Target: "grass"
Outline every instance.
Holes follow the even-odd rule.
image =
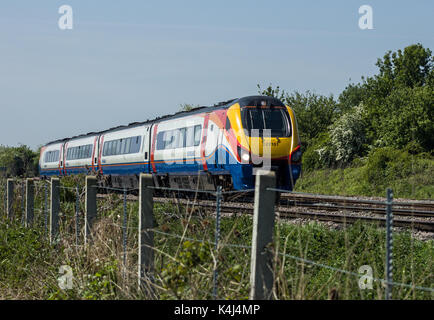
[[[148,299],[147,295],[137,289],[137,203],[128,203],[127,210],[128,217],[127,260],[125,266],[123,262],[122,230],[123,204],[120,195],[113,195],[99,202],[99,218],[94,227],[92,244],[87,247],[75,245],[74,203],[63,200],[61,208],[62,214],[59,240],[54,244],[49,244],[44,233],[43,215],[38,214],[34,228],[24,228],[19,222],[8,222],[2,217],[0,224],[0,299]],[[211,299],[213,290],[213,270],[218,267],[218,297],[222,299],[247,299],[249,294],[250,250],[252,227],[251,217],[246,215],[222,218],[219,250],[214,249],[215,229],[215,219],[198,207],[156,203],[154,207],[156,231],[154,238],[155,250],[155,294],[160,299]],[[275,278],[274,299],[329,299],[331,292],[341,299],[384,299],[384,287],[374,280],[372,289],[360,290],[358,284],[358,277],[304,262],[294,256],[357,273],[361,266],[370,265],[374,278],[384,278],[385,244],[384,230],[372,225],[359,223],[336,230],[314,222],[299,225],[280,221],[276,224],[275,241],[270,247],[272,253]],[[413,238],[409,232],[394,233],[394,281],[432,288],[433,282],[432,268],[433,241],[420,241]],[[394,287],[392,296],[396,299],[433,299],[432,293],[410,288]],[[72,290],[59,289],[59,268],[63,265],[71,266],[74,278]]]
[[[410,157],[401,161],[388,161],[379,165],[370,166],[369,159],[365,162],[359,162],[350,168],[322,169],[303,172],[301,177],[296,184],[295,191],[313,193],[328,194],[348,196],[374,196],[385,197],[387,188],[393,188],[395,198],[422,199],[434,199],[434,160],[429,158],[425,159],[416,158],[412,159]]]

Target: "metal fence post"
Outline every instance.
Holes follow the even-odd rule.
[[[393,192],[389,187],[387,190],[386,215],[386,282],[387,280],[386,286],[386,290],[385,299],[388,300],[392,299],[392,292],[393,284],[392,286],[393,276],[393,236],[392,232],[393,224],[393,215],[392,208],[393,196]]]
[[[274,188],[276,183],[275,172],[258,170],[256,177],[254,203],[253,232],[252,243],[250,285],[250,300],[262,300],[271,299],[272,291],[274,280],[272,261],[272,253],[268,250],[267,245],[272,242],[273,238],[275,218],[274,208],[275,204],[275,192],[267,189]]]
[[[25,223],[25,184],[24,180],[22,180],[21,187],[21,224],[24,225]]]
[[[44,185],[45,198],[44,205],[44,215],[45,231],[45,235],[49,234],[48,233],[48,185],[46,182]]]
[[[34,180],[32,179],[26,179],[26,201],[25,220],[25,224],[27,228],[33,224],[34,216]]]
[[[85,210],[85,237],[84,241],[85,245],[88,243],[91,233],[91,229],[97,215],[97,204],[96,200],[97,192],[97,180],[95,176],[86,176],[86,187]]]
[[[217,189],[216,198],[216,223],[215,240],[215,244],[216,260],[214,268],[213,281],[214,288],[213,289],[213,296],[215,300],[217,299],[217,295],[218,275],[218,270],[217,266],[218,262],[218,246],[220,235],[220,225],[221,207],[222,187],[218,185]]]
[[[4,187],[3,204],[3,215],[6,215],[7,217],[7,186],[5,183]]]
[[[59,178],[51,178],[51,190],[50,217],[50,222],[49,226],[50,234],[50,243],[53,243],[56,238],[58,234],[59,228],[59,221],[60,199],[60,182]]]
[[[123,257],[124,271],[126,267],[126,261],[127,241],[127,192],[125,188],[123,191]],[[125,275],[125,270],[124,272],[124,277]]]
[[[153,186],[153,182],[152,175],[148,174],[141,174],[139,179],[139,212],[138,235],[138,287],[139,291],[142,290],[152,297],[154,297],[154,292],[151,283],[153,282],[154,262],[154,253],[153,249],[154,245],[154,234],[151,229],[154,227],[153,206],[153,189],[149,188]]]
[[[7,184],[5,182],[4,186],[3,205],[4,212],[3,210],[3,216],[4,214],[7,218]]]
[[[13,209],[14,191],[14,180],[12,179],[7,179],[7,217],[8,219],[12,219],[13,217]]]
[[[75,214],[75,220],[76,242],[76,246],[80,245],[79,244],[79,231],[80,227],[79,222],[79,211],[80,201],[79,196],[80,198],[79,191],[79,187],[77,184],[76,189],[76,195]]]

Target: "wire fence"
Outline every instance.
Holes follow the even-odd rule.
[[[252,285],[251,267],[254,247],[254,222],[251,214],[261,209],[253,207],[252,203],[243,203],[236,211],[228,199],[235,194],[253,199],[253,190],[223,192],[221,188],[211,191],[156,187],[148,186],[161,201],[154,200],[153,207],[154,226],[143,230],[153,235],[153,273],[149,284],[153,289],[152,298],[223,299],[244,299],[249,297]],[[346,221],[342,227],[332,226],[331,232],[322,232],[318,225],[296,220],[309,226],[304,231],[282,214],[303,209],[302,203],[279,202],[274,228],[274,241],[268,244],[265,250],[272,258],[269,268],[273,278],[271,297],[277,299],[300,298],[330,298],[330,287],[336,287],[345,292],[344,297],[372,298],[375,290],[377,298],[410,297],[431,298],[434,291],[432,284],[432,261],[423,261],[417,256],[414,261],[404,261],[409,257],[397,257],[392,261],[393,243],[393,218],[392,201],[388,198],[386,221],[386,240],[360,223],[352,235],[346,231]],[[58,227],[53,243],[55,248],[73,246],[81,250],[94,250],[91,254],[98,257],[109,255],[119,262],[120,279],[116,285],[136,298],[142,291],[134,289],[133,283],[140,282],[136,271],[140,266],[138,260],[140,243],[138,187],[126,189],[100,186],[90,186],[97,189],[99,196],[96,200],[97,218],[92,227],[92,241],[86,247],[87,201],[88,191],[81,180],[58,186],[60,205]],[[40,230],[49,238],[53,225],[52,209],[53,193],[50,181],[34,181],[34,214],[33,227]],[[24,180],[15,179],[13,196],[8,195],[8,182],[1,178],[0,185],[4,219],[18,221],[26,225],[26,191]],[[293,193],[275,188],[267,188],[267,192],[282,195]],[[343,238],[337,240],[332,237],[337,232],[343,232]],[[333,261],[330,256],[325,258],[327,251],[337,254]],[[392,270],[398,275],[402,282],[394,281]],[[345,212],[346,217],[354,217],[357,213]],[[372,247],[382,248],[372,255]],[[358,268],[366,265],[371,267],[362,271]],[[411,274],[404,274],[408,264]],[[367,241],[366,250],[359,244]],[[416,248],[412,239],[410,251]],[[268,208],[270,213],[274,216],[274,209]],[[385,279],[375,275],[385,274]],[[398,291],[399,287],[408,291]]]

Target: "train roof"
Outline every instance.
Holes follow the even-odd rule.
[[[109,132],[119,131],[125,129],[137,127],[158,122],[162,120],[179,118],[184,116],[188,116],[201,113],[208,112],[220,109],[225,109],[238,102],[242,106],[250,106],[257,105],[257,101],[266,101],[272,106],[278,105],[280,106],[284,104],[276,98],[267,96],[262,96],[258,95],[256,96],[249,96],[241,98],[233,99],[217,103],[212,106],[203,106],[197,107],[187,111],[180,111],[174,114],[158,117],[151,120],[147,120],[142,122],[134,122],[127,125],[122,125],[110,128],[102,131],[92,132],[71,137],[68,138],[58,139],[45,144],[45,146],[58,143],[62,143],[68,141],[99,135]]]

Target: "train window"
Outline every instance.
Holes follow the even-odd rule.
[[[111,155],[116,155],[117,141],[118,140],[113,140],[111,144]]]
[[[122,139],[120,140],[121,144],[121,153],[124,154],[128,153],[129,150],[126,149],[126,141],[130,139],[128,138],[124,139]]]
[[[116,143],[116,155],[117,155],[121,154],[122,148],[121,150],[122,144],[121,140],[117,140]]]
[[[177,130],[178,132],[178,140],[177,147],[180,148],[184,148],[186,145],[186,128],[181,128]]]
[[[183,148],[187,147],[196,146],[200,144],[201,132],[201,124],[193,127],[185,127],[172,130],[164,131],[158,133],[157,138],[157,144],[156,149],[159,150],[168,149]]]
[[[231,128],[231,126],[230,121],[228,116],[226,119],[226,123],[225,128],[228,132]]]
[[[126,142],[126,153],[129,153],[130,152],[131,144],[131,140],[133,139],[129,138],[125,140]]]
[[[90,145],[85,145],[81,146],[68,148],[66,154],[66,160],[70,160],[85,159],[90,158],[92,153],[93,147],[89,144]]]
[[[159,150],[163,150],[164,148],[164,136],[165,132],[159,132],[157,136],[157,144],[156,149]]]
[[[106,141],[104,144],[103,152],[103,156],[109,156],[111,151],[111,141]]]
[[[186,128],[186,147],[189,147],[194,146],[194,127],[190,127]]]
[[[45,154],[44,159],[46,163],[48,163],[57,162],[59,159],[59,151],[57,150],[55,151],[49,151]]]
[[[201,136],[201,130],[202,126],[200,125],[196,125],[194,128],[194,146],[198,146],[200,144]]]
[[[130,150],[129,154],[130,153],[137,153],[141,150],[140,149],[141,136],[131,137],[132,140]]]

